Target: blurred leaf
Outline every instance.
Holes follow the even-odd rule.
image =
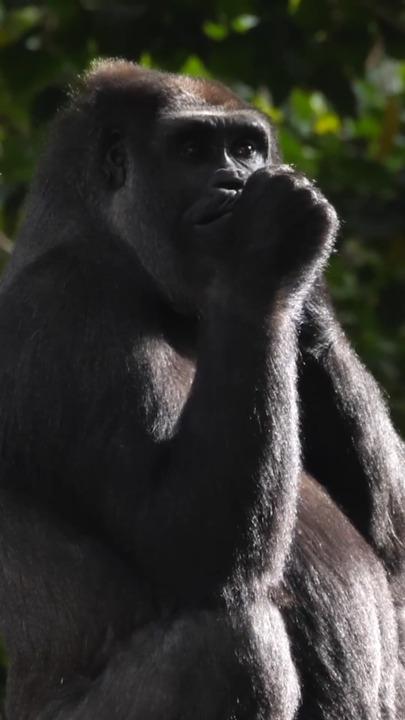
[[[138,60],[139,64],[148,69],[153,69],[154,65],[151,54],[147,52],[143,52],[140,56]]]
[[[206,35],[211,39],[217,41],[221,41],[225,39],[229,34],[229,30],[225,23],[221,23],[209,21],[203,22],[203,30]]]
[[[323,95],[318,92],[306,92],[300,88],[295,88],[290,95],[289,101],[291,117],[292,121],[299,131],[304,134],[310,134],[316,121],[328,116],[328,105]]]
[[[180,72],[192,76],[209,78],[210,74],[201,59],[194,55],[190,55],[180,69]]]
[[[237,33],[243,34],[248,32],[259,24],[260,20],[258,16],[247,14],[243,14],[234,18],[231,23],[232,29]]]
[[[24,34],[35,27],[42,19],[44,12],[41,8],[32,5],[16,10],[10,11],[7,15],[3,16],[2,22],[0,26],[0,47],[4,47],[12,44],[18,40]]]
[[[269,116],[273,123],[277,124],[277,125],[282,123],[284,118],[284,114],[282,110],[274,106],[266,96],[265,94],[259,92],[251,97],[251,103],[259,110]]]
[[[313,127],[315,133],[319,135],[323,135],[329,133],[337,134],[341,129],[342,124],[340,118],[336,114],[331,112],[327,112],[319,116],[316,120]]]
[[[383,159],[389,155],[393,148],[395,140],[400,130],[401,116],[401,109],[398,97],[392,96],[387,99],[384,113],[379,140],[379,145],[377,155],[378,158]]]
[[[283,157],[286,162],[295,166],[313,178],[318,176],[319,160],[318,154],[314,148],[299,141],[296,136],[287,128],[282,126],[279,131],[279,139]]]
[[[288,0],[288,12],[293,15],[293,14],[297,12],[301,4],[301,0]]]

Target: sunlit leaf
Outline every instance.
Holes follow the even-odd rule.
[[[323,94],[319,92],[312,92],[308,98],[310,107],[315,116],[316,115],[319,116],[326,113],[328,105],[326,100]]]
[[[310,94],[296,87],[291,93],[289,99],[289,113],[291,116],[291,120],[294,126],[298,128],[300,132],[306,134],[311,133],[314,116],[314,111],[311,105],[311,98]]]
[[[319,155],[316,150],[308,145],[304,144],[298,140],[297,136],[284,126],[281,126],[279,133],[279,139],[283,157],[286,162],[295,166],[307,174],[311,177],[317,177],[319,166]]]
[[[367,74],[369,79],[383,97],[385,96],[398,95],[404,88],[404,78],[402,73],[403,65],[402,63],[383,57],[378,63],[369,69]]]
[[[380,131],[380,122],[375,116],[366,114],[361,116],[358,118],[346,118],[344,123],[346,135],[349,137],[356,137],[370,139],[378,138]]]
[[[233,30],[238,33],[242,34],[248,32],[259,24],[260,20],[257,16],[249,14],[243,14],[238,16],[233,19],[231,25]]]
[[[27,6],[21,9],[10,11],[4,18],[0,30],[0,47],[5,47],[13,43],[30,30],[40,23],[44,15],[44,10],[35,6]]]
[[[185,63],[181,67],[179,72],[192,76],[209,78],[210,74],[201,59],[198,56],[192,55],[187,58]]]
[[[205,21],[203,25],[203,31],[206,36],[213,40],[217,41],[221,41],[225,39],[229,34],[229,30],[227,26],[223,23],[209,21]]]
[[[314,126],[314,130],[316,134],[321,135],[330,133],[335,134],[339,133],[341,129],[342,125],[341,121],[338,115],[330,112],[319,116],[315,122]]]
[[[143,52],[138,59],[139,64],[144,67],[148,69],[150,69],[154,67],[154,65],[151,54],[147,52]]]
[[[29,133],[30,123],[30,119],[28,109],[22,102],[16,102],[15,97],[8,87],[4,79],[0,73],[0,122],[4,122],[7,123],[8,127],[25,134]]]
[[[300,6],[302,0],[288,0],[288,12],[292,15],[296,13]]]
[[[42,44],[42,39],[41,35],[32,35],[27,38],[27,39],[25,43],[25,47],[29,50],[34,52],[39,50],[41,48]]]
[[[269,116],[270,119],[277,125],[282,123],[284,118],[284,113],[280,108],[276,107],[266,98],[264,94],[260,93],[252,97],[251,103],[259,110]]]

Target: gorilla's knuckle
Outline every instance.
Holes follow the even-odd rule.
[[[252,193],[258,189],[263,187],[271,180],[272,176],[271,170],[267,167],[263,167],[253,173],[248,179],[246,183],[245,189],[245,193],[250,191]]]
[[[324,206],[324,210],[328,220],[330,224],[331,225],[335,226],[336,230],[340,227],[340,222],[338,214],[336,210],[332,204],[327,201],[326,201]]]
[[[309,186],[305,186],[299,185],[298,187],[294,185],[294,190],[293,197],[296,203],[300,203],[304,204],[313,205],[317,204],[318,201],[317,194],[313,187]]]
[[[273,183],[272,190],[278,192],[280,196],[284,196],[286,203],[302,202],[306,199],[308,203],[316,202],[317,190],[313,183],[302,173],[290,170],[291,171],[278,173],[273,176]]]
[[[338,228],[339,224],[339,219],[336,211],[332,204],[322,195],[318,192],[316,195],[315,207],[320,215],[324,220],[326,225],[328,225],[332,228]]]

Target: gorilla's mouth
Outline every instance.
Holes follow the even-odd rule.
[[[211,189],[209,193],[195,206],[196,214],[194,220],[196,226],[204,226],[212,223],[231,213],[235,204],[241,193],[241,189],[236,189],[232,187],[217,187]]]

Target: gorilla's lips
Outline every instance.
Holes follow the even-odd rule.
[[[206,226],[218,220],[231,213],[237,200],[240,195],[241,191],[233,188],[221,187],[214,187],[205,195],[198,200],[192,207],[187,214],[193,225],[198,226]]]

